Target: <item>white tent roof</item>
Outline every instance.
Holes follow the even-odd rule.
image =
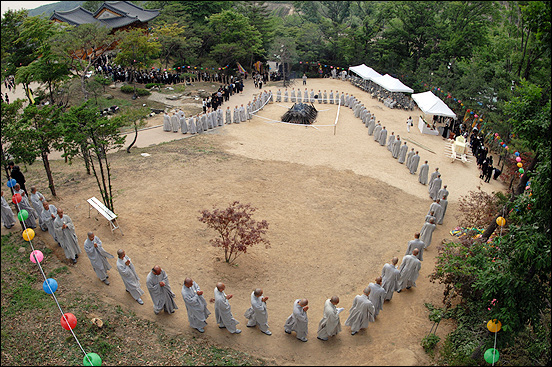
[[[412,93],[413,89],[403,84],[400,80],[393,77],[388,74],[386,74],[378,78],[373,79],[374,82],[384,88],[392,92],[403,92]]]
[[[373,80],[376,78],[381,77],[381,74],[378,73],[373,69],[369,67],[364,64],[356,66],[350,67],[349,66],[349,70],[355,73],[365,80]]]
[[[422,93],[412,94],[412,97],[422,111],[427,114],[450,117],[456,119],[456,114],[438,97],[434,95],[431,91],[427,91]]]

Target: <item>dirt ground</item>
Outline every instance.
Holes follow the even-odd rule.
[[[91,292],[111,303],[119,304],[150,320],[155,320],[173,331],[244,351],[278,365],[427,365],[431,362],[419,342],[433,326],[427,317],[426,301],[440,306],[443,288],[426,277],[432,272],[438,245],[455,226],[459,198],[480,185],[488,192],[504,189],[500,182],[482,183],[475,163],[451,163],[444,153],[445,140],[439,136],[422,135],[415,126],[407,134],[405,121],[410,114],[416,123],[420,111],[391,110],[347,82],[325,79],[308,79],[307,88],[354,93],[391,131],[434,150],[435,154],[408,142],[409,146],[420,150],[421,161],[429,160],[431,173],[437,165],[450,192],[449,203],[444,223],[436,229],[431,246],[426,252],[416,288],[394,295],[392,302],[386,302],[375,323],[353,337],[345,326],[342,333],[326,342],[315,339],[317,327],[322,316],[324,300],[337,294],[346,310],[340,317],[343,326],[354,297],[380,274],[384,264],[394,256],[403,257],[407,243],[422,226],[431,201],[425,187],[382,146],[376,143],[350,109],[341,107],[335,136],[333,127],[309,127],[270,123],[269,119],[278,120],[291,103],[268,104],[252,121],[222,127],[194,137],[151,129],[140,133],[136,149],[130,155],[123,151],[113,154],[112,165],[115,207],[124,236],[118,231],[112,234],[105,219],[93,209],[89,219],[87,198],[100,196],[93,177],[87,177],[79,161],[70,166],[58,160],[52,162],[60,199],[52,201],[73,219],[81,246],[90,230],[100,237],[106,250],[115,255],[118,248],[123,248],[134,263],[143,285],[145,305],[139,306],[127,292],[115,268],[110,271],[110,287],[99,281],[84,253],[73,269],[74,287]],[[198,220],[200,210],[226,206],[235,200],[258,207],[254,218],[268,220],[271,248],[255,247],[237,260],[237,266],[225,265],[222,250],[214,248],[207,242],[216,235]],[[190,328],[180,291],[186,276],[192,277],[206,293],[206,299],[212,298],[215,284],[220,281],[226,282],[226,293],[235,295],[229,303],[243,333],[234,336],[216,326],[213,304],[205,333],[201,334]],[[167,273],[179,308],[174,315],[154,315],[151,300],[145,286],[146,275],[154,265],[160,265]],[[244,311],[249,307],[251,290],[261,286],[266,294],[272,337],[245,327]],[[282,331],[296,298],[309,298],[310,340],[305,344]],[[43,194],[50,197],[41,164],[34,164],[26,174],[28,185],[35,184]],[[337,105],[315,104],[320,113],[315,125],[333,125],[337,114]],[[248,79],[244,95],[231,97],[230,106],[245,103],[258,91]],[[36,234],[63,259],[63,252],[53,243],[49,235],[40,231]],[[442,337],[453,327],[443,321],[437,334]]]

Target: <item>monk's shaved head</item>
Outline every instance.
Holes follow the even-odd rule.
[[[185,277],[184,284],[185,286],[190,287],[193,285],[193,280],[191,278],[187,277],[186,279]]]
[[[371,290],[371,288],[367,286],[364,290],[363,293],[368,296],[370,294]]]
[[[261,296],[263,294],[263,290],[260,288],[256,288],[254,291],[254,295],[257,297]]]
[[[380,276],[378,276],[375,280],[377,284],[381,284],[382,280],[382,277]]]
[[[339,303],[339,297],[337,296],[332,296],[330,300],[331,303],[335,305]]]
[[[216,286],[219,291],[223,291],[225,288],[225,287],[224,283],[220,282],[219,281],[216,285]]]
[[[157,265],[153,267],[152,270],[156,275],[159,275],[161,272],[161,267]]]
[[[392,260],[392,264],[395,265],[398,263],[398,257],[393,257]]]
[[[416,256],[419,254],[419,249],[417,248],[415,248],[412,252],[413,255]]]
[[[117,253],[118,257],[122,259],[125,255],[125,251],[123,249],[119,249],[118,251],[117,249]]]
[[[302,299],[299,301],[299,305],[301,305],[303,307],[307,305],[308,305],[308,299]]]

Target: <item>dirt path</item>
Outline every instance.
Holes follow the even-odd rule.
[[[173,315],[153,315],[150,295],[144,295],[145,306],[139,306],[126,292],[116,270],[111,270],[110,287],[99,282],[85,256],[73,270],[74,286],[93,292],[107,301],[131,309],[140,316],[156,321],[175,331],[247,352],[280,365],[427,365],[430,361],[419,343],[431,328],[424,302],[440,305],[443,287],[429,282],[427,277],[432,271],[438,244],[456,224],[457,199],[480,184],[475,164],[450,163],[444,155],[444,139],[421,134],[415,129],[408,135],[403,125],[410,113],[414,118],[420,113],[390,110],[347,82],[324,79],[308,79],[308,88],[345,91],[357,95],[388,128],[431,148],[437,155],[421,150],[421,158],[430,160],[430,172],[438,165],[452,195],[443,225],[438,227],[423,262],[417,288],[395,295],[392,301],[385,304],[376,322],[357,335],[351,336],[348,328],[327,343],[315,339],[325,299],[336,294],[347,311],[340,317],[343,325],[354,297],[380,274],[383,264],[396,255],[401,259],[414,232],[419,231],[431,202],[424,186],[367,134],[366,129],[349,108],[341,109],[336,136],[330,127],[313,128],[270,123],[259,117],[245,123],[223,127],[201,135],[113,156],[112,170],[116,192],[115,205],[125,235],[111,233],[105,219],[95,212],[88,218],[87,197],[99,196],[94,179],[82,173],[82,167],[65,165],[62,161],[52,161],[53,170],[65,178],[57,204],[74,220],[81,245],[90,229],[102,239],[106,249],[113,254],[123,247],[135,264],[144,289],[146,276],[152,266],[158,264],[167,271],[179,310]],[[228,205],[234,199],[257,206],[256,218],[268,220],[271,249],[257,247],[238,259],[236,268],[225,265],[221,251],[210,246],[208,240],[215,235],[197,220],[200,210]],[[226,282],[234,315],[244,332],[233,336],[216,326],[213,313],[203,335],[189,327],[180,291],[185,276],[191,276],[211,299],[216,281]],[[248,307],[251,290],[260,286],[268,297],[269,324],[274,334],[270,337],[245,327],[243,314]],[[303,343],[283,332],[283,324],[292,310],[293,300],[303,297],[309,298],[309,342]],[[138,147],[145,147],[183,135],[152,129],[140,133]],[[319,111],[318,125],[332,124],[336,116],[336,105],[317,105]],[[32,167],[27,176],[28,184],[36,183],[46,195],[46,179],[38,174],[40,167]],[[270,119],[279,119],[285,108],[273,103],[258,114]],[[495,192],[503,187],[493,179],[484,189]],[[451,326],[444,323],[437,334],[443,337]],[[52,243],[47,234],[39,231],[38,237]],[[233,106],[242,98],[247,102],[249,95],[230,100]],[[150,153],[150,157],[141,157],[140,152]]]

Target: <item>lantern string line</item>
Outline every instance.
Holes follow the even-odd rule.
[[[57,306],[61,313],[63,318],[67,324],[69,328],[69,330],[73,336],[79,347],[92,367],[93,364],[90,358],[84,349],[81,344],[69,323],[69,321],[65,315],[58,301],[56,296],[49,283],[42,267],[36,256],[35,251],[36,251],[32,243],[32,241],[29,235],[27,235],[28,241],[31,247],[32,251],[32,255],[34,258],[45,281]],[[25,231],[27,230],[27,225],[26,227],[25,221],[20,221]],[[19,203],[15,203],[19,212],[22,210],[19,205]]]
[[[495,362],[496,346],[496,341],[497,339],[498,329],[495,333],[495,337],[493,349],[493,361],[492,366],[494,366]]]

